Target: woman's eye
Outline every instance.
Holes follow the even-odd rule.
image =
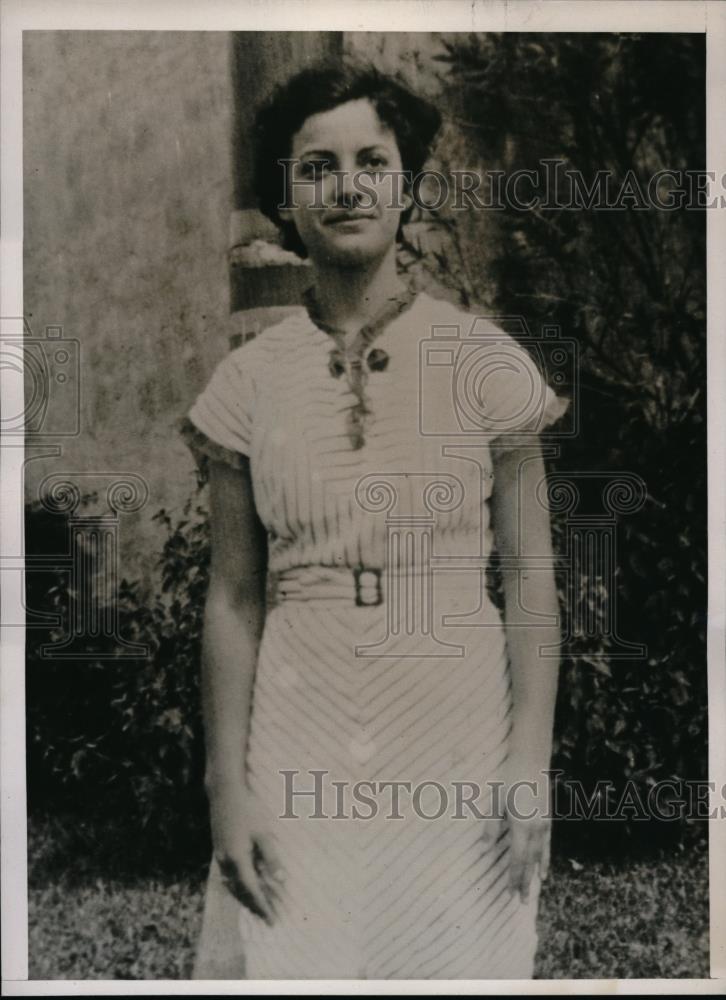
[[[365,167],[370,171],[382,171],[387,165],[385,158],[378,156],[369,156],[365,162]]]
[[[330,168],[330,162],[325,159],[311,160],[301,161],[300,166],[300,172],[303,177],[308,178],[319,178]]]

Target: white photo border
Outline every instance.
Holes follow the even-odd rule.
[[[726,127],[722,110],[726,105],[726,5],[716,2],[552,0],[363,0],[347,6],[336,0],[161,0],[6,0],[0,8],[2,106],[1,111],[0,215],[3,226],[0,265],[0,317],[23,316],[22,33],[30,30],[279,31],[460,31],[595,32],[624,31],[705,33],[707,49],[707,168],[721,178],[726,171]],[[726,976],[726,820],[720,818],[710,823],[710,910],[711,980],[659,980],[395,981],[318,980],[261,982],[28,980],[27,874],[25,758],[24,628],[2,626],[0,747],[2,931],[3,991],[8,995],[150,995],[331,994],[478,994],[723,993]],[[716,207],[708,212],[708,511],[709,599],[708,618],[709,776],[717,791],[726,787],[726,463],[721,453],[726,427],[726,207]],[[4,444],[0,451],[0,555],[16,552],[23,528],[22,448]],[[22,573],[2,572],[2,624],[23,619]],[[0,370],[3,414],[22,412],[17,382]]]

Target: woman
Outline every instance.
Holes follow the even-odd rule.
[[[548,514],[536,489],[545,475],[537,436],[564,408],[514,339],[478,320],[475,347],[463,358],[455,352],[477,317],[408,287],[396,270],[396,240],[413,203],[413,181],[440,124],[436,110],[376,70],[349,65],[309,68],[279,89],[258,116],[256,135],[259,206],[282,230],[283,244],[311,261],[313,282],[302,307],[223,359],[184,422],[184,434],[209,476],[212,556],[203,650],[203,702],[214,857],[196,976],[230,976],[223,950],[239,931],[247,978],[519,978],[532,976],[538,889],[547,867],[548,835],[543,777],[550,760],[557,663],[538,652],[558,639]],[[505,620],[487,597],[483,570],[494,541],[505,556]],[[522,572],[522,545],[537,558],[537,573]],[[267,574],[276,582],[274,599],[266,610]]]

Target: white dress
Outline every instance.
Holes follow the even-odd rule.
[[[503,826],[488,846],[481,835],[493,822],[479,819],[456,798],[472,781],[484,790],[502,774],[511,723],[511,694],[505,635],[499,612],[487,596],[483,573],[492,545],[488,501],[493,485],[491,447],[511,447],[555,421],[568,405],[545,384],[526,351],[491,323],[478,324],[471,339],[473,316],[421,291],[379,327],[361,352],[362,383],[334,366],[336,341],[303,307],[224,358],[187,416],[186,437],[200,459],[209,454],[234,463],[242,453],[250,458],[256,508],[268,532],[269,568],[276,582],[276,600],[267,612],[256,672],[247,759],[248,784],[267,814],[284,870],[283,892],[272,927],[231,899],[212,865],[197,976],[230,976],[230,951],[238,934],[247,978],[531,978],[536,946],[537,881],[526,906],[506,890],[510,835]],[[401,782],[397,810],[390,782]],[[289,794],[318,789],[319,796]]]

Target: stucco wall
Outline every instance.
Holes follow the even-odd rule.
[[[24,311],[36,337],[49,325],[63,326],[63,336],[80,340],[80,434],[63,440],[62,458],[29,461],[26,474],[26,497],[36,497],[40,481],[50,473],[133,473],[144,478],[149,489],[148,502],[137,514],[124,515],[120,522],[121,571],[128,576],[149,574],[163,539],[151,516],[158,508],[178,509],[195,484],[192,459],[173,430],[174,421],[227,348],[229,304],[227,253],[232,184],[229,36],[225,33],[87,32],[26,32],[24,39]],[[85,476],[83,485],[105,490],[106,477]],[[60,406],[75,406],[71,385]]]

